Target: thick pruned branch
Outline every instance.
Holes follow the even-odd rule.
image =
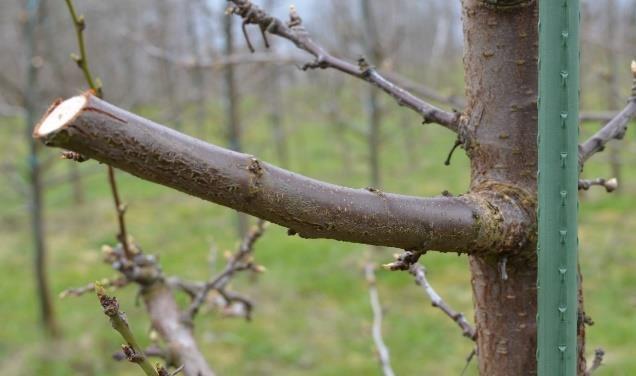
[[[234,275],[239,272],[249,270],[257,272],[262,272],[264,268],[254,263],[252,257],[253,248],[256,241],[261,237],[265,230],[266,222],[260,219],[257,224],[246,233],[236,253],[230,256],[228,261],[223,271],[218,275],[206,282],[193,297],[192,302],[186,312],[186,316],[190,321],[194,318],[205,301],[208,295],[212,291],[217,291],[225,300],[228,305],[234,302],[240,302],[245,308],[245,316],[248,321],[251,317],[252,303],[246,298],[238,294],[226,291],[226,287]]]
[[[579,161],[581,168],[590,157],[599,152],[604,150],[606,144],[612,140],[620,140],[625,136],[629,123],[636,115],[636,61],[632,61],[631,68],[633,76],[632,93],[625,108],[589,139],[579,146]]]
[[[106,295],[103,287],[97,285],[95,290],[105,315],[108,316],[112,326],[121,336],[125,341],[127,345],[122,345],[122,350],[127,360],[137,365],[149,376],[160,376],[156,368],[152,365],[144,353],[142,349],[136,340],[129,326],[128,322],[124,313],[119,310],[119,305],[116,298]]]
[[[243,20],[243,29],[249,49],[255,51],[246,30],[246,25],[253,24],[259,27],[266,46],[268,46],[266,33],[270,33],[293,42],[298,48],[314,56],[314,61],[304,65],[302,70],[332,68],[368,82],[377,87],[395,99],[399,105],[407,107],[421,115],[426,123],[438,123],[453,131],[457,132],[460,117],[459,113],[445,111],[430,104],[414,95],[383,76],[362,57],[357,64],[349,62],[331,55],[327,50],[310,37],[294,7],[290,7],[290,19],[286,23],[272,16],[249,0],[227,0],[233,4],[228,8],[228,12],[240,16]]]
[[[454,321],[461,330],[463,335],[464,336],[472,340],[476,340],[477,332],[468,322],[463,314],[454,310],[447,304],[444,301],[439,294],[435,291],[426,278],[426,271],[424,267],[418,264],[413,264],[409,270],[409,271],[415,278],[416,283],[422,288],[430,299],[433,306],[438,308],[445,314]]]
[[[383,311],[378,293],[375,272],[376,266],[369,262],[365,266],[364,270],[369,290],[369,296],[373,314],[373,318],[372,335],[378,356],[378,360],[382,369],[384,376],[394,376],[395,374],[391,365],[389,350],[383,339],[382,332]]]
[[[601,178],[591,180],[583,179],[578,180],[578,190],[589,190],[593,186],[599,186],[604,187],[607,193],[614,192],[618,187],[618,182],[616,178],[607,179]]]
[[[35,129],[34,136],[47,145],[65,148],[128,172],[144,179],[168,186],[203,199],[226,206],[289,228],[289,233],[308,238],[327,238],[373,245],[388,246],[421,252],[429,249],[462,253],[488,251],[501,241],[499,223],[492,221],[493,209],[483,201],[473,196],[423,198],[392,194],[370,189],[350,189],[315,180],[272,166],[252,156],[235,152],[202,142],[111,105],[89,93],[62,102],[46,116]]]

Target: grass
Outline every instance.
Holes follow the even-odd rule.
[[[287,236],[284,229],[272,225],[256,247],[256,259],[269,270],[256,281],[241,277],[232,286],[252,297],[257,304],[253,322],[223,318],[212,312],[201,315],[196,322],[198,340],[214,369],[223,375],[305,375],[379,374],[370,332],[371,313],[361,265],[368,251],[362,246],[323,240],[307,240]],[[17,183],[0,185],[0,318],[0,368],[10,375],[138,375],[136,367],[109,359],[122,342],[107,322],[94,295],[54,301],[63,333],[62,340],[46,340],[39,325],[31,265],[33,258],[26,207]],[[624,173],[621,195],[608,195],[596,189],[583,195],[581,207],[580,251],[586,291],[586,308],[597,324],[588,329],[588,355],[599,345],[607,351],[606,362],[597,375],[635,375],[636,359],[632,355],[636,346],[636,231],[636,216],[631,215],[636,206],[636,172],[631,166],[636,159],[634,138],[630,132],[623,151]],[[203,279],[209,274],[208,251],[213,241],[222,250],[236,247],[235,215],[232,211],[129,176],[119,172],[121,191],[128,206],[129,231],[145,251],[159,256],[165,272],[193,279]],[[92,161],[78,166],[84,174],[85,204],[75,204],[69,184],[58,184],[46,190],[46,215],[50,278],[55,294],[71,286],[76,286],[115,274],[101,262],[100,246],[114,243],[115,216],[106,181],[105,169]],[[407,273],[378,272],[381,299],[386,311],[384,333],[397,374],[459,374],[472,347],[449,319],[432,307]],[[444,189],[459,195],[467,189],[469,176],[468,161],[461,151],[455,154],[451,168],[442,165],[454,138],[447,130],[421,125],[416,117],[391,113],[383,127],[383,190],[418,195],[439,195]],[[295,103],[286,111],[292,170],[320,179],[354,187],[367,187],[366,141],[354,132],[339,134],[310,104]],[[467,258],[433,253],[424,257],[431,282],[453,307],[473,317]],[[246,151],[276,163],[269,125],[254,114],[265,113],[254,100],[246,104]],[[23,134],[23,125],[16,119],[0,122],[0,151],[3,161],[15,163],[21,176],[26,169],[25,145],[13,141],[16,134]],[[139,339],[147,344],[148,319],[135,299],[136,290],[129,288],[116,293]],[[210,106],[206,139],[223,145],[218,108]],[[586,177],[608,176],[607,155],[600,156],[586,168]],[[344,118],[363,128],[360,105],[350,97]],[[338,144],[344,141],[352,159],[352,170],[347,172]],[[66,174],[69,162],[54,162],[47,176]],[[373,256],[380,262],[389,261],[392,249]],[[157,112],[145,107],[141,112],[159,119]],[[477,374],[474,362],[466,374]],[[192,116],[186,112],[183,124],[188,124]],[[44,158],[55,154],[47,149]]]

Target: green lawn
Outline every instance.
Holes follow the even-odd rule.
[[[361,266],[368,251],[364,246],[323,240],[307,240],[287,236],[285,230],[272,224],[256,249],[256,259],[269,270],[256,280],[239,276],[232,287],[251,296],[257,304],[253,322],[223,318],[211,311],[197,317],[197,337],[213,368],[223,375],[379,375],[370,332],[371,314]],[[106,320],[94,296],[54,300],[64,336],[59,341],[46,340],[39,327],[32,272],[32,252],[26,207],[16,184],[3,175],[0,191],[0,365],[4,375],[139,375],[133,365],[116,363],[109,358],[122,342]],[[636,375],[636,235],[636,170],[630,166],[636,161],[636,144],[631,132],[623,154],[624,176],[621,195],[608,195],[595,188],[582,198],[580,239],[587,311],[597,323],[588,329],[588,353],[601,346],[607,351],[606,362],[597,375]],[[229,210],[120,173],[121,192],[128,205],[129,231],[146,252],[158,255],[166,273],[203,280],[209,273],[208,254],[213,241],[221,251],[236,247],[235,214]],[[46,191],[46,213],[50,276],[54,293],[115,274],[101,262],[101,245],[114,243],[115,221],[104,169],[92,161],[79,165],[84,174],[86,203],[75,205],[70,184],[58,184]],[[386,311],[384,333],[398,375],[459,375],[472,347],[450,320],[434,309],[407,273],[379,271],[378,279],[381,298]],[[433,125],[421,125],[416,117],[392,113],[384,124],[383,167],[383,190],[418,195],[437,195],[446,189],[455,194],[464,192],[468,183],[468,161],[460,150],[455,154],[451,168],[442,164],[454,140],[452,134]],[[289,110],[287,120],[292,170],[326,181],[356,187],[367,187],[366,142],[356,131],[341,135],[309,105],[296,100]],[[466,257],[431,253],[422,259],[429,271],[429,280],[453,307],[472,317],[471,294]],[[276,163],[269,125],[257,115],[266,112],[252,100],[245,105],[246,151]],[[25,168],[25,147],[14,136],[23,134],[23,126],[17,120],[0,122],[0,155],[3,161],[17,163],[22,172]],[[148,321],[141,306],[136,304],[134,287],[116,292],[139,338],[147,344]],[[205,137],[222,145],[222,128],[217,108],[210,108]],[[608,176],[607,155],[600,155],[586,169],[586,177]],[[363,129],[364,125],[358,102],[350,98],[351,104],[343,117]],[[48,178],[68,172],[68,162],[55,161]],[[340,145],[343,141],[352,158],[352,171],[345,171]],[[390,260],[393,249],[373,256],[379,262]],[[476,374],[475,362],[466,374]],[[147,115],[157,118],[155,113],[144,110]]]

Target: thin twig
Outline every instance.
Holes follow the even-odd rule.
[[[95,291],[96,285],[95,283],[90,283],[86,285],[81,287],[71,288],[65,290],[60,293],[60,298],[65,298],[69,296],[78,297],[83,295],[87,293]],[[125,286],[129,284],[130,280],[124,277],[118,277],[120,278],[108,279],[103,279],[98,283],[104,288],[120,288]]]
[[[418,264],[414,264],[410,267],[409,271],[415,278],[417,284],[421,286],[431,300],[433,306],[438,308],[454,321],[460,328],[464,336],[473,340],[476,340],[477,332],[468,322],[463,314],[454,310],[444,302],[440,295],[435,291],[426,278],[426,272],[424,267]]]
[[[79,55],[73,55],[72,57],[82,71],[88,85],[98,98],[103,98],[102,82],[98,78],[94,79],[88,63],[84,34],[86,24],[84,16],[77,14],[72,0],[65,0],[70,14],[72,18],[76,34],[79,51]],[[108,178],[117,214],[119,228],[118,239],[122,244],[126,256],[129,260],[134,256],[130,249],[127,234],[124,213],[125,215],[125,208],[120,202],[114,169],[108,165]]]
[[[89,87],[94,90],[96,95],[101,98],[103,95],[100,79],[94,79],[89,67],[84,38],[84,31],[86,26],[84,16],[77,14],[72,0],[65,0],[69,11],[72,18],[76,34],[79,51],[79,56],[74,54],[72,57],[82,71]]]
[[[161,359],[168,360],[169,356],[166,350],[161,348],[157,346],[150,346],[144,350],[144,354],[148,357],[152,357]],[[122,361],[127,360],[126,355],[123,351],[119,351],[112,355],[113,359],[117,361]]]
[[[631,96],[626,107],[611,120],[607,124],[581,145],[579,145],[579,163],[582,168],[585,163],[590,157],[599,152],[604,150],[606,144],[613,139],[620,140],[625,136],[630,120],[636,116],[636,61],[632,61],[631,68],[633,76],[633,80]]]
[[[370,301],[373,313],[373,322],[372,333],[378,356],[379,361],[385,376],[394,376],[395,374],[391,366],[389,350],[384,341],[382,335],[382,324],[383,314],[376,283],[375,266],[371,263],[367,263],[365,267],[365,276],[368,283]]]
[[[219,274],[204,284],[193,298],[192,302],[185,313],[186,317],[191,320],[194,318],[205,301],[209,293],[214,290],[218,291],[228,302],[238,301],[245,305],[247,313],[246,318],[250,319],[250,313],[252,305],[247,299],[240,296],[240,295],[227,292],[225,288],[235,273],[245,270],[252,270],[258,272],[264,271],[263,267],[256,265],[251,258],[253,250],[254,243],[261,237],[265,230],[265,221],[259,220],[257,224],[247,233],[241,243],[237,252],[230,257],[223,271]]]
[[[326,49],[311,39],[294,7],[290,7],[290,20],[286,23],[272,16],[249,0],[226,0],[234,5],[228,8],[228,12],[242,17],[244,25],[253,24],[268,32],[293,42],[299,48],[314,56],[314,61],[303,66],[302,70],[332,68],[368,82],[379,88],[394,98],[400,106],[405,106],[421,115],[426,123],[432,122],[437,123],[457,132],[460,115],[456,113],[444,111],[417,97],[380,74],[374,67],[368,64],[355,64],[338,58],[328,53]]]
[[[599,348],[595,350],[595,354],[592,365],[590,367],[585,373],[585,376],[591,376],[602,364],[604,357],[605,353],[603,349]]]
[[[473,348],[473,349],[467,357],[466,359],[466,363],[460,375],[461,376],[463,376],[467,370],[473,358],[475,357],[476,353],[476,348]]]
[[[614,191],[618,188],[618,182],[616,178],[607,179],[601,178],[590,180],[580,179],[578,182],[578,190],[589,190],[593,186],[600,186],[605,188],[606,192],[610,193]]]
[[[581,123],[592,122],[607,122],[613,119],[616,113],[607,111],[601,112],[589,112],[581,112],[579,116],[579,120]]]
[[[122,346],[122,350],[126,357],[129,361],[136,364],[149,376],[159,376],[159,374],[150,362],[137,342],[129,326],[124,313],[119,310],[119,305],[115,297],[111,297],[105,294],[105,290],[98,283],[95,290],[105,314],[109,317],[112,327],[120,334],[127,344]]]
[[[125,220],[125,216],[126,206],[121,203],[118,191],[117,181],[116,180],[114,168],[108,165],[108,179],[111,190],[114,203],[117,215],[117,220],[119,228],[119,232],[117,236],[119,241],[122,245],[125,254],[128,259],[132,259],[134,256],[129,244]]]

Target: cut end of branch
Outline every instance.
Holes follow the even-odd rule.
[[[36,138],[43,137],[56,131],[64,127],[75,118],[78,113],[84,108],[88,100],[87,95],[79,95],[66,100],[60,103],[49,111],[35,128],[33,136]]]
[[[636,60],[633,60],[631,63],[631,70],[635,77],[636,75]]]

